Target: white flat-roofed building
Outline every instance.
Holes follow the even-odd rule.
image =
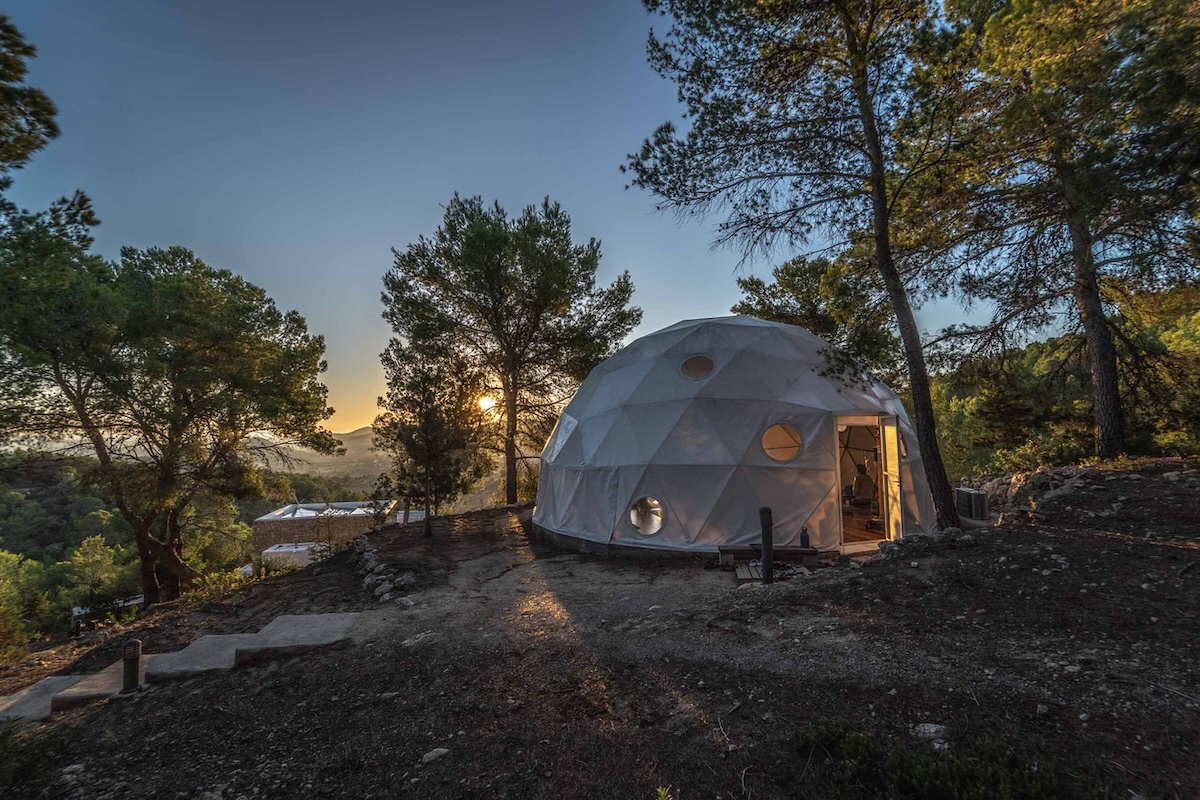
[[[279,544],[314,543],[327,543],[337,546],[344,545],[359,535],[369,532],[376,524],[377,513],[390,523],[394,518],[395,501],[385,501],[380,509],[372,500],[323,503],[293,503],[275,510],[256,519],[252,526],[252,550],[257,553]]]

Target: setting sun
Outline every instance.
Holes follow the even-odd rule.
[[[484,411],[489,411],[496,406],[496,400],[490,396],[483,396],[478,400],[480,408]]]

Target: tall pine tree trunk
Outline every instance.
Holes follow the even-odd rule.
[[[183,552],[182,532],[179,519],[182,512],[180,509],[172,509],[167,513],[165,521],[165,544],[158,548],[159,561],[166,571],[162,583],[164,600],[178,599],[185,590],[190,588],[199,576],[198,572],[186,563]]]
[[[433,535],[431,516],[431,508],[432,480],[427,470],[426,472],[426,483],[424,495],[424,509],[423,536],[430,539]]]
[[[918,327],[900,277],[888,251],[886,259],[880,257],[880,272],[888,289],[896,315],[907,362],[914,419],[923,466],[935,507],[938,526],[943,529],[958,526],[960,521],[955,500],[954,488],[947,475],[938,444],[929,377]]]
[[[1068,223],[1072,243],[1073,273],[1072,293],[1084,332],[1087,349],[1092,391],[1094,436],[1094,454],[1102,458],[1111,458],[1125,451],[1125,436],[1123,412],[1121,402],[1116,348],[1105,316],[1090,230],[1083,222],[1074,217]]]
[[[57,363],[54,368],[56,383],[72,404],[95,455],[104,472],[106,482],[121,515],[133,531],[139,557],[139,567],[143,596],[143,610],[163,601],[163,588],[158,577],[159,553],[152,531],[155,520],[144,518],[135,513],[126,500],[121,484],[115,477],[113,460],[101,428],[93,421],[86,405],[75,389],[64,377]]]
[[[518,496],[517,456],[516,451],[517,421],[517,396],[515,376],[510,374],[505,380],[504,394],[505,406],[505,421],[506,425],[504,446],[505,450],[505,492],[506,504],[517,504]]]
[[[139,567],[144,601],[143,608],[148,608],[161,602],[161,593],[156,568],[157,561],[150,549],[144,544],[142,531],[135,531],[139,560]]]
[[[922,460],[935,508],[938,527],[943,529],[959,526],[959,521],[953,487],[948,478],[938,444],[928,370],[919,331],[906,290],[893,258],[890,239],[890,205],[887,187],[887,170],[871,94],[866,54],[860,51],[852,17],[842,8],[841,13],[854,74],[855,91],[870,162],[871,182],[872,231],[878,271],[889,296],[899,329],[907,363],[914,418]]]
[[[169,569],[164,569],[163,575],[161,580],[162,592],[162,597],[164,601],[169,601],[177,599],[182,595],[182,585],[179,576]]]

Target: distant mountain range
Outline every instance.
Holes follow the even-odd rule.
[[[294,463],[284,465],[274,461],[269,467],[279,471],[308,474],[337,479],[346,488],[368,492],[372,490],[379,475],[390,468],[390,458],[386,453],[373,450],[373,428],[366,426],[347,433],[333,433],[345,449],[345,456],[326,455],[299,448],[289,448],[287,453]],[[496,470],[484,479],[479,489],[454,504],[453,512],[468,511],[489,506],[494,498],[501,494],[503,471],[498,464]],[[40,443],[35,441],[25,442],[10,441],[6,447],[0,447],[0,452],[20,447],[37,448]],[[89,451],[82,451],[82,455],[89,456]]]
[[[296,462],[288,471],[349,478],[367,478],[371,484],[377,476],[388,468],[390,460],[386,453],[373,451],[373,429],[368,426],[346,433],[333,433],[341,442],[346,451],[344,456],[326,455],[307,450],[291,450],[289,454]]]
[[[297,462],[289,471],[305,473],[338,478],[346,487],[367,491],[371,490],[378,475],[390,468],[390,459],[386,453],[372,450],[373,442],[373,428],[364,427],[348,433],[334,433],[335,437],[341,441],[346,453],[342,457],[322,455],[311,451],[295,450],[290,454]],[[503,468],[498,464],[496,469],[485,478],[477,490],[461,498],[444,512],[459,513],[489,507],[502,492],[503,482]]]

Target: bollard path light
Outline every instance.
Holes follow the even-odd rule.
[[[771,508],[763,507],[759,510],[762,537],[761,554],[761,561],[762,583],[767,584],[773,583],[773,514]]]
[[[142,643],[137,639],[131,639],[125,643],[122,649],[122,656],[124,668],[122,694],[128,694],[140,690],[140,663]]]

